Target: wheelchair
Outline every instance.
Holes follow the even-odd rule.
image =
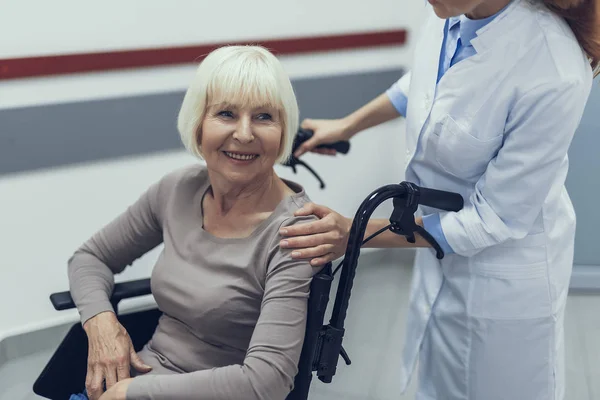
[[[344,334],[344,324],[361,246],[377,235],[387,230],[406,237],[408,241],[414,243],[416,232],[424,237],[435,250],[439,259],[444,257],[443,251],[435,239],[414,222],[414,214],[420,205],[451,211],[459,211],[463,206],[463,199],[459,194],[420,187],[410,182],[403,182],[399,184],[386,185],[372,192],[363,202],[356,213],[351,229],[344,259],[334,271],[330,262],[313,278],[310,288],[305,336],[293,389],[284,400],[307,400],[314,373],[322,383],[332,383],[340,356],[348,366],[352,363],[342,345]],[[37,395],[54,400],[66,400],[71,394],[79,393],[84,389],[87,370],[87,337],[79,321],[73,325],[33,385],[33,390]],[[119,320],[130,335],[135,350],[139,351],[151,339],[162,313],[158,308],[122,315],[118,313],[119,301],[126,299],[151,294],[150,278],[115,284],[111,298],[111,302]],[[393,199],[394,206],[389,225],[363,240],[369,218],[378,206],[387,199]],[[75,308],[70,292],[52,293],[50,299],[56,311]],[[332,314],[328,324],[324,324],[325,314],[329,302],[331,287],[334,276],[341,268],[341,273]],[[325,186],[320,178],[309,166],[292,156],[286,165],[295,169],[295,165],[303,165]],[[294,151],[304,141],[310,138],[313,132],[300,130],[294,144]],[[349,150],[349,142],[341,142],[331,145],[323,145],[345,153]]]

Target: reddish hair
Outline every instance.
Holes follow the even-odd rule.
[[[574,33],[578,41],[588,56],[595,78],[600,72],[600,0],[543,0],[545,5],[552,11],[565,19]]]

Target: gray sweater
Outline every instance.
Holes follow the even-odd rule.
[[[283,200],[269,217],[259,225],[249,237],[241,239],[225,239],[214,236],[203,229],[201,201],[209,186],[208,174],[204,166],[196,165],[172,172],[152,186],[131,206],[82,245],[69,260],[70,289],[83,323],[100,312],[113,310],[109,300],[114,284],[114,276],[142,255],[162,243],[164,247],[152,272],[151,281],[153,295],[163,315],[151,340],[140,353],[142,360],[154,368],[151,372],[135,377],[127,392],[127,400],[222,400],[261,399],[283,400],[292,389],[304,337],[308,295],[311,278],[316,271],[307,261],[292,260],[289,250],[279,249],[279,227],[309,220],[315,217],[294,217],[292,213],[309,200],[301,187],[291,182],[285,182],[297,193]]]

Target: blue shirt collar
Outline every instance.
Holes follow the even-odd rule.
[[[495,14],[489,17],[482,19],[474,20],[470,19],[464,15],[449,18],[449,30],[455,26],[460,23],[459,28],[461,42],[463,46],[471,46],[471,40],[477,36],[476,32],[485,26],[489,23],[496,17],[499,15],[508,7],[509,4]]]

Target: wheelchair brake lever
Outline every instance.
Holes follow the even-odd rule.
[[[438,242],[422,227],[416,224],[414,217],[419,204],[419,188],[415,185],[405,182],[400,184],[406,188],[406,194],[402,197],[394,197],[393,202],[394,209],[390,218],[390,231],[406,237],[409,243],[415,243],[416,239],[414,233],[417,232],[435,249],[437,259],[444,259],[444,252]]]
[[[325,184],[319,175],[307,164],[293,155],[303,143],[311,138],[313,134],[312,130],[299,128],[293,143],[291,155],[282,165],[292,168],[293,172],[297,173],[296,165],[301,165],[305,167],[319,182],[321,189],[325,188]],[[341,141],[336,143],[319,145],[319,148],[335,149],[338,153],[347,154],[350,148],[350,143],[347,141]]]
[[[351,361],[348,355],[343,346],[341,346],[340,354],[341,356],[344,360],[346,364],[347,365],[351,365]]]
[[[325,186],[324,182],[321,178],[308,164],[292,155],[283,165],[286,166],[291,167],[294,173],[297,173],[297,169],[296,166],[299,165],[303,166],[319,181],[320,187],[321,189],[325,188]]]
[[[306,163],[301,160],[297,159],[297,164],[304,166],[310,173],[312,173],[319,182],[320,183],[320,187],[321,189],[325,188],[325,185],[323,181],[319,175]]]
[[[436,251],[436,257],[439,259],[443,259],[445,254],[438,242],[433,238],[433,236],[422,227],[417,225],[417,232],[428,242],[429,242]]]

